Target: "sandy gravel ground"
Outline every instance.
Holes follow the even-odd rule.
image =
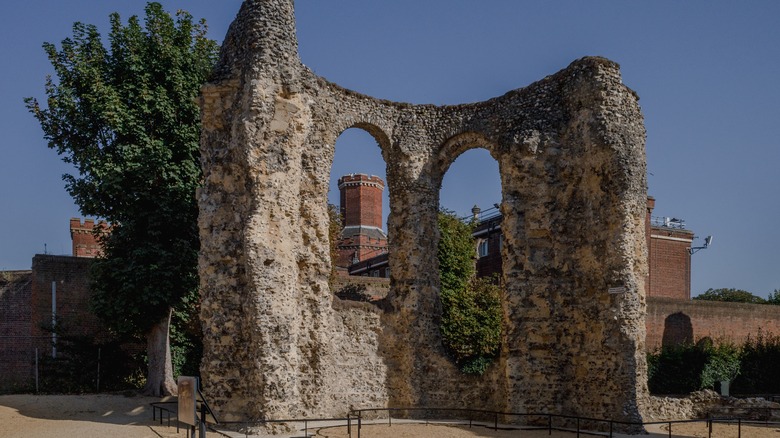
[[[137,396],[129,397],[121,395],[69,395],[63,396],[8,395],[0,397],[0,438],[60,438],[64,437],[85,438],[134,438],[185,437],[187,432],[176,433],[175,423],[171,423],[173,427],[168,428],[166,423],[161,426],[152,420],[152,409],[150,404],[161,399]]]
[[[713,423],[712,437],[723,438],[780,438],[780,429],[778,425],[769,426],[755,425],[742,425],[740,427],[735,423],[728,424],[724,423]],[[696,423],[672,424],[672,436],[686,436],[704,438],[708,437],[708,428],[706,423]],[[668,436],[668,426],[664,425],[662,426],[655,426],[655,430],[663,432],[664,436]]]
[[[425,437],[448,438],[468,438],[479,437],[502,438],[541,438],[545,437],[562,438],[576,438],[576,433],[553,431],[552,436],[545,430],[497,430],[475,427],[470,429],[464,426],[430,425],[421,424],[415,425],[393,425],[389,427],[384,424],[380,425],[364,426],[361,432],[361,438],[414,438]],[[691,437],[708,438],[708,432],[706,423],[672,424],[672,437]],[[741,438],[780,438],[780,428],[772,427],[747,426],[743,425],[741,431]],[[712,437],[723,438],[737,438],[739,432],[736,425],[714,424]],[[324,428],[319,430],[316,436],[326,438],[345,438],[349,436],[345,428]],[[638,438],[651,437],[655,438],[668,437],[668,425],[654,425],[648,427],[649,435],[633,435]],[[616,437],[630,437],[630,435],[615,434]],[[353,428],[353,438],[357,436]]]
[[[0,438],[57,438],[66,437],[89,438],[160,438],[187,437],[184,428],[177,433],[174,420],[169,426],[152,421],[152,409],[150,404],[162,399],[137,396],[109,395],[76,395],[58,396],[9,395],[0,397]],[[535,438],[550,437],[546,431],[516,430],[494,430],[481,427],[469,427],[443,424],[402,424],[399,420],[391,426],[384,424],[364,425],[361,431],[361,438],[418,438],[422,437],[451,438],[470,438],[474,437],[505,438],[512,437]],[[672,437],[691,437],[708,438],[706,423],[673,424]],[[741,432],[741,438],[780,438],[780,427],[743,426]],[[345,438],[349,436],[346,427],[317,427],[309,424],[309,436],[328,438]],[[712,437],[721,438],[738,438],[737,425],[714,424]],[[643,437],[669,437],[667,425],[656,425],[649,428],[650,434]],[[244,437],[243,433],[227,432],[223,435],[210,431],[209,437]],[[551,438],[574,438],[577,434],[554,431]],[[287,436],[304,437],[303,430]],[[353,438],[357,437],[357,430],[353,427]]]

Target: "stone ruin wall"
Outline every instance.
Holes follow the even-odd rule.
[[[299,61],[292,0],[246,0],[228,33],[214,79],[202,89],[204,185],[199,193],[201,245],[200,267],[204,337],[203,381],[205,392],[223,421],[344,415],[350,407],[412,406],[469,407],[526,412],[564,413],[621,420],[640,420],[647,397],[644,339],[646,256],[644,229],[646,190],[643,122],[636,95],[622,83],[618,65],[603,58],[583,58],[557,73],[528,86],[481,103],[452,106],[414,105],[380,100],[349,91],[316,76]],[[440,312],[436,250],[438,195],[443,175],[459,154],[473,147],[486,148],[499,163],[503,198],[500,211],[504,216],[505,334],[500,358],[484,377],[463,376],[445,356],[437,328]],[[386,308],[337,300],[327,285],[330,269],[326,199],[336,138],[349,127],[360,127],[375,136],[386,162],[391,205],[389,221],[391,285]],[[625,294],[608,294],[611,286],[626,286]]]

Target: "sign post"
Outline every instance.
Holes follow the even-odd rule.
[[[196,410],[196,397],[198,389],[198,377],[180,376],[177,381],[178,393],[178,421],[190,426],[194,437],[194,429],[198,424],[198,420]]]

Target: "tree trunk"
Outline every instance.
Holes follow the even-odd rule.
[[[168,316],[156,324],[147,334],[148,375],[146,384],[143,390],[144,394],[157,397],[171,395],[176,395],[177,389],[173,376],[171,354],[169,336],[169,331],[172,309],[169,309]]]

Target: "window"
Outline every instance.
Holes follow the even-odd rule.
[[[486,239],[481,239],[478,243],[478,256],[481,257],[485,257],[488,255],[489,249],[488,240]]]

